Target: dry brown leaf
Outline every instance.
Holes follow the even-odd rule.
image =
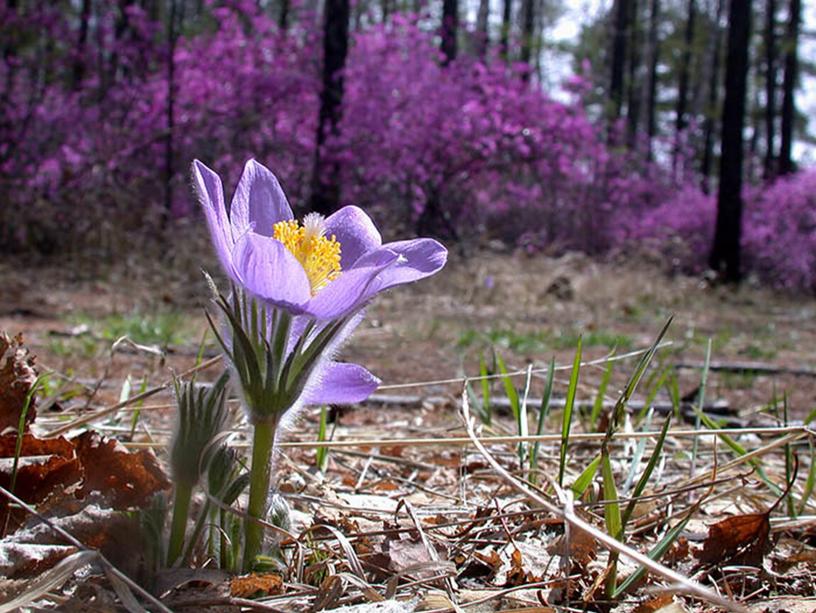
[[[25,501],[34,504],[40,503],[54,492],[70,492],[76,487],[76,497],[83,498],[95,490],[105,496],[114,508],[121,510],[146,504],[155,493],[169,487],[170,483],[152,452],[144,450],[131,454],[115,440],[104,439],[96,433],[87,432],[69,441],[63,438],[39,439],[30,434],[24,434],[20,452],[21,462],[18,469],[14,489],[15,494]],[[0,458],[14,457],[17,440],[16,434],[0,436]],[[7,489],[12,485],[11,465],[0,471],[0,484]],[[0,508],[5,508],[7,503],[0,500]]]
[[[655,613],[663,609],[674,602],[672,594],[664,594],[641,603],[631,613]]]
[[[39,439],[30,434],[24,434],[21,449],[21,457],[30,456],[38,456],[57,455],[68,458],[73,457],[74,453],[74,447],[69,441],[62,437],[47,439]],[[0,458],[11,458],[15,456],[17,441],[17,435],[16,433],[0,436]]]
[[[584,569],[596,558],[598,546],[596,540],[584,531],[575,529],[571,531],[569,542],[569,556],[571,563],[577,566],[579,570]],[[548,552],[553,555],[562,555],[564,551],[565,536],[560,536],[551,544],[547,548]]]
[[[252,573],[248,575],[233,578],[230,582],[230,592],[233,597],[243,598],[247,598],[258,595],[277,595],[283,592],[283,582],[280,575],[272,573]]]
[[[415,542],[408,539],[402,539],[400,540],[391,540],[388,544],[389,560],[389,565],[392,570],[396,572],[400,572],[408,568],[433,562],[431,555],[423,543],[420,541]]]
[[[105,439],[95,432],[86,432],[72,440],[76,447],[77,456],[84,469],[84,478],[80,495],[85,495],[93,491],[99,491],[109,498],[113,507],[120,510],[135,506],[144,506],[155,493],[170,487],[171,483],[161,468],[155,455],[149,450],[142,450],[132,453],[117,441],[112,439]]]
[[[20,450],[21,463],[18,468],[13,492],[25,501],[34,504],[41,502],[51,493],[59,489],[64,490],[81,480],[82,472],[80,464],[74,456],[74,449],[72,444],[64,438],[46,439],[39,439],[30,434],[24,434]],[[0,458],[12,458],[16,454],[17,434],[0,436]],[[0,485],[8,490],[11,486],[12,474],[11,464],[7,464],[8,468],[0,472]],[[0,503],[0,510],[8,507],[5,497]]]
[[[392,481],[382,481],[375,483],[371,489],[375,491],[394,491],[399,489],[398,485]]]
[[[502,561],[501,567],[496,574],[494,584],[510,587],[541,581],[549,568],[553,567],[552,556],[543,545],[535,542],[528,542],[520,541],[512,545],[512,551],[506,547],[500,554]]]
[[[710,564],[732,564],[756,566],[760,566],[764,557],[770,549],[770,525],[768,513],[756,513],[730,517],[710,526],[702,551],[697,555],[702,562]]]
[[[4,332],[0,331],[0,433],[11,427],[15,432],[18,428],[21,413],[28,395],[37,378],[34,366],[34,358],[24,346],[21,333],[12,339]],[[37,415],[33,398],[25,418],[25,430]]]

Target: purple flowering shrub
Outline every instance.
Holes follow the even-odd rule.
[[[816,286],[816,169],[808,169],[797,174],[779,179],[768,188],[755,190],[747,196],[743,220],[743,243],[745,264],[747,269],[755,273],[764,281],[776,286],[813,290]]]
[[[46,2],[13,13],[6,2],[0,6],[0,39],[18,42],[0,61],[0,199],[0,246],[52,250],[70,243],[116,245],[108,230],[119,228],[148,233],[171,218],[195,213],[185,170],[196,156],[221,170],[228,184],[237,182],[244,160],[254,155],[283,178],[285,191],[298,203],[307,203],[311,188],[320,87],[321,22],[307,7],[294,3],[290,30],[281,33],[273,15],[251,0],[203,3],[203,10],[182,33],[175,46],[172,89],[168,80],[169,45],[163,26],[135,3],[128,4],[126,29],[116,3],[104,3],[83,47],[78,46],[77,15]],[[345,94],[339,132],[328,139],[325,155],[339,162],[342,204],[359,204],[394,233],[435,234],[463,239],[486,236],[532,251],[605,253],[645,242],[660,250],[673,267],[695,272],[704,269],[713,231],[714,200],[700,192],[690,157],[674,169],[610,142],[591,104],[591,84],[579,74],[563,85],[573,97],[559,101],[520,78],[521,70],[490,54],[481,59],[464,52],[443,67],[433,18],[397,14],[386,24],[366,25],[353,32],[345,75]],[[812,287],[807,196],[812,172],[764,188],[746,190],[745,265],[764,279],[788,287]],[[45,62],[43,56],[37,40],[50,42]],[[167,114],[171,92],[174,112],[172,129]]]

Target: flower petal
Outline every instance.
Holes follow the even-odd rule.
[[[381,381],[362,366],[350,363],[329,362],[323,369],[315,383],[305,390],[301,400],[306,405],[339,404],[350,404],[360,402],[368,398],[377,388]]]
[[[206,218],[212,241],[219,259],[226,272],[235,280],[236,276],[232,260],[232,252],[234,245],[230,224],[226,212],[222,184],[218,175],[197,159],[193,161],[192,172],[194,187]]]
[[[378,276],[386,269],[397,261],[398,254],[385,250],[379,250],[360,259],[356,267],[341,273],[339,277],[318,292],[305,307],[306,312],[319,320],[331,320],[343,317],[361,306],[372,296],[379,291]],[[365,265],[358,265],[362,259],[366,260]]]
[[[292,210],[278,181],[273,173],[252,158],[246,163],[231,203],[230,216],[233,228],[233,237],[236,242],[245,233],[250,230],[265,236],[272,236],[275,222],[292,219]]]
[[[447,260],[447,249],[437,241],[432,239],[423,238],[389,243],[381,248],[399,255],[398,261],[383,271],[378,278],[379,286],[377,291],[381,291],[393,286],[411,282],[433,275],[443,267]]]
[[[300,263],[282,243],[270,237],[260,235],[253,232],[247,232],[237,243],[233,252],[233,258],[240,281],[251,293],[273,304],[282,306],[295,313],[303,312],[301,306],[308,301],[311,293],[309,280]]]
[[[325,234],[330,237],[334,235],[341,246],[341,266],[344,270],[349,268],[364,254],[381,246],[382,242],[381,235],[368,215],[361,208],[354,206],[346,206],[329,216],[325,221]]]

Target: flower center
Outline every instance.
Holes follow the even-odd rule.
[[[295,220],[280,221],[275,224],[273,237],[284,245],[302,265],[310,282],[312,295],[336,278],[341,270],[341,246],[333,234],[329,239],[325,235],[325,218],[316,212],[306,215],[301,223]]]

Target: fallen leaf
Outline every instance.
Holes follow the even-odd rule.
[[[768,513],[756,513],[730,517],[726,519],[709,526],[709,531],[702,550],[698,555],[699,559],[704,563],[711,564],[733,564],[755,566],[760,566],[765,555],[770,549],[770,525]]]
[[[37,378],[36,372],[34,368],[34,358],[24,346],[21,333],[13,338],[0,331],[0,433],[9,428],[17,431],[21,414],[27,397]],[[25,418],[25,430],[37,415],[33,398]]]
[[[569,558],[572,564],[576,565],[579,570],[584,569],[596,558],[597,552],[597,543],[595,539],[585,531],[577,529],[573,529],[570,533],[569,546]],[[551,555],[563,555],[565,546],[565,537],[562,535],[546,548]]]
[[[84,478],[80,494],[84,496],[93,491],[98,491],[107,496],[114,508],[122,510],[135,506],[145,506],[154,494],[170,487],[171,483],[161,468],[155,455],[149,449],[131,453],[115,439],[106,439],[94,432],[86,432],[72,440],[76,447],[77,456],[84,469]]]
[[[13,492],[27,503],[38,504],[55,492],[72,493],[78,498],[84,498],[93,492],[98,492],[109,501],[112,507],[121,510],[146,504],[154,494],[169,487],[170,483],[152,452],[148,450],[131,453],[115,440],[105,439],[95,432],[87,432],[71,440],[63,438],[39,439],[30,434],[23,435],[20,451],[20,460]],[[0,458],[13,458],[16,452],[17,434],[0,436]],[[10,489],[12,478],[12,462],[6,460],[0,470],[0,485]],[[0,510],[8,506],[4,498],[0,503]]]
[[[396,572],[400,572],[406,569],[424,564],[429,564],[434,561],[424,544],[420,541],[415,542],[408,539],[402,539],[400,540],[393,540],[388,543],[388,548],[390,560],[389,565],[392,570]]]
[[[635,608],[631,613],[685,613],[685,610],[679,603],[675,602],[671,594],[663,594],[642,603]]]
[[[272,573],[252,573],[248,575],[233,578],[230,582],[230,592],[233,597],[243,598],[247,598],[258,595],[277,595],[283,592],[283,582],[280,575]]]
[[[552,555],[540,543],[520,541],[503,549],[500,553],[502,563],[496,574],[493,584],[504,587],[511,587],[539,581],[543,579],[549,569],[556,568],[557,565],[553,564]]]

